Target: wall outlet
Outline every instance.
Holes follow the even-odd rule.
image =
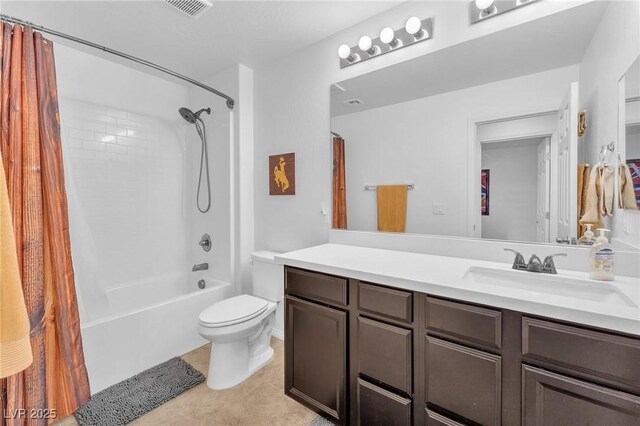
[[[443,203],[433,203],[432,208],[432,214],[435,215],[445,215],[446,213],[446,209],[447,205]]]

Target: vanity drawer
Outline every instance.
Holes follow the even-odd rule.
[[[344,307],[348,304],[347,288],[347,279],[334,276],[287,267],[285,271],[285,293],[295,295],[314,300]]]
[[[553,364],[592,376],[630,385],[636,388],[640,388],[640,339],[636,339],[538,319],[523,317],[522,322],[522,353],[524,357]]]
[[[395,320],[407,323],[411,323],[413,319],[412,306],[413,296],[411,292],[404,291],[371,284],[363,282],[358,282],[358,310],[389,318]]]
[[[426,327],[430,330],[467,341],[477,343],[491,348],[502,349],[502,315],[500,311],[426,296]]]
[[[426,403],[432,404],[475,422],[487,426],[501,424],[501,368],[502,362],[501,357],[438,339],[427,335],[426,340]]]
[[[379,425],[381,426],[404,425],[408,426],[412,424],[412,400],[402,397],[359,378],[357,380],[357,402],[360,425]]]
[[[408,395],[412,394],[412,331],[366,318],[358,317],[358,347],[357,351],[358,363],[358,373],[385,384],[391,386]]]

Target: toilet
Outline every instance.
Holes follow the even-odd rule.
[[[212,346],[207,383],[209,388],[218,390],[232,387],[242,382],[270,361],[274,352],[270,345],[271,334],[275,321],[276,309],[283,297],[283,266],[275,263],[274,257],[277,253],[266,251],[260,251],[252,253],[253,273],[253,295],[244,294],[220,301],[204,309],[199,316],[198,333],[206,339],[212,341]]]

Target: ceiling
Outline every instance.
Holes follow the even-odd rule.
[[[150,61],[197,79],[204,79],[240,62],[252,68],[303,48],[399,4],[400,0],[378,1],[220,1],[212,0],[213,6],[200,17],[193,19],[172,8],[163,0],[129,1],[14,1],[2,0],[0,8],[3,13],[88,40]]]
[[[407,61],[347,80],[338,83],[344,91],[332,87],[331,116],[338,116],[476,86],[580,63],[604,12],[606,2],[591,2],[567,10],[478,38]],[[355,98],[361,100],[362,104],[350,105],[345,102]]]

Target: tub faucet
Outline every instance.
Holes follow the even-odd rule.
[[[208,263],[203,263],[199,264],[194,264],[192,268],[192,271],[195,271],[208,270],[209,266]]]

